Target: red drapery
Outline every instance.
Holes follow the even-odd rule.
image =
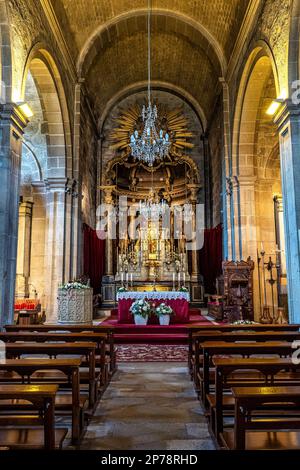
[[[95,230],[85,224],[84,224],[83,228],[84,234],[84,274],[90,278],[91,284],[94,290],[94,294],[100,293],[101,287],[101,282],[105,267],[105,240],[99,239]]]
[[[206,229],[204,235],[204,245],[200,253],[200,271],[203,276],[204,280],[204,284],[206,292],[212,294],[216,292],[216,278],[222,274],[222,224],[213,229]]]

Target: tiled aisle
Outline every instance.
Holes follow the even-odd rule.
[[[108,450],[137,450],[141,449],[152,450],[213,450],[214,446],[209,434],[206,421],[189,379],[187,368],[183,364],[161,363],[137,363],[125,364],[121,363],[108,389],[103,397],[89,426],[81,446],[82,449]]]

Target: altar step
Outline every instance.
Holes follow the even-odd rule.
[[[114,325],[115,331],[114,335],[116,344],[146,344],[169,345],[184,345],[188,344],[188,324],[172,324],[168,326],[153,325],[149,324],[147,326],[143,326],[132,324],[119,324],[117,318],[117,311],[115,310],[111,312],[113,314],[108,318],[102,323]],[[211,322],[201,315],[201,311],[197,309],[190,310],[190,320],[189,324],[199,324],[203,325],[206,324],[210,326]]]

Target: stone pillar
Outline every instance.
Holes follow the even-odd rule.
[[[288,290],[289,315],[291,323],[296,323],[300,322],[300,311],[299,307],[300,303],[300,191],[299,193],[300,184],[300,107],[293,104],[288,100],[279,112],[275,118],[275,123],[278,125],[279,131],[282,185],[285,229],[286,258],[287,268]]]
[[[0,316],[0,328],[4,323],[9,323],[13,322],[14,308],[15,282],[16,270],[17,245],[18,229],[19,193],[20,168],[22,148],[22,139],[23,131],[28,122],[25,117],[14,104],[8,103],[0,106]]]
[[[16,295],[19,297],[29,297],[29,288],[30,268],[31,246],[32,220],[32,214],[33,202],[28,201],[20,203],[19,208],[18,242],[17,258],[16,281]]]
[[[51,178],[46,180],[47,190],[47,221],[45,255],[45,269],[47,280],[45,287],[46,301],[46,314],[48,323],[57,323],[57,294],[59,284],[68,281],[65,277],[65,229],[66,225],[65,220],[67,178]]]
[[[32,286],[37,292],[42,305],[42,308],[45,309],[45,287],[48,283],[48,274],[45,270],[45,258],[47,255],[47,246],[45,242],[47,230],[47,219],[46,214],[47,206],[46,202],[47,196],[46,189],[46,185],[44,181],[38,181],[36,182],[32,182],[32,193],[34,205],[33,208],[32,231],[31,241],[32,241],[31,259],[30,276],[30,282]]]
[[[220,78],[223,90],[223,147],[224,151],[222,172],[223,200],[223,250],[225,259],[235,260],[236,259],[234,235],[234,225],[235,223],[233,206],[234,196],[233,192],[232,167],[231,122],[230,117],[231,113],[230,106],[229,88],[227,83],[224,78]]]

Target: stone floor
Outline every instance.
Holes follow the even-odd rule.
[[[185,364],[178,363],[134,363],[128,364],[120,363],[119,369],[101,401],[89,426],[80,449],[104,450],[214,450],[215,448],[209,434],[205,417],[193,389]]]

